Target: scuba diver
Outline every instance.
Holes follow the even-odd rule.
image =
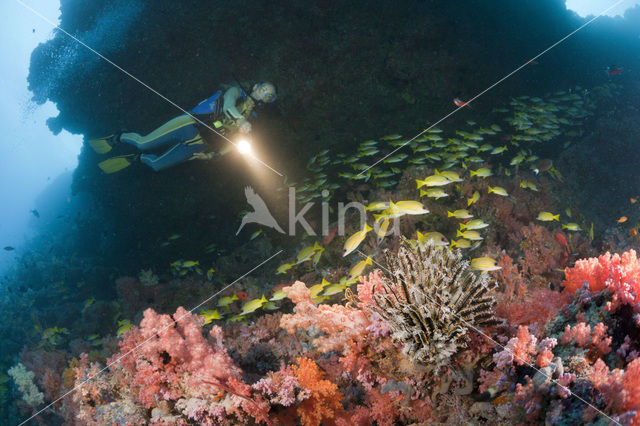
[[[89,145],[99,154],[104,154],[112,150],[115,145],[125,143],[133,146],[144,153],[122,155],[108,159],[99,163],[99,167],[107,174],[119,171],[138,161],[149,166],[155,171],[160,171],[188,160],[199,159],[212,159],[230,152],[230,147],[220,150],[208,150],[205,141],[211,133],[224,134],[230,132],[251,133],[251,125],[249,119],[255,115],[253,108],[260,103],[272,103],[276,98],[275,86],[267,82],[253,85],[251,93],[247,94],[241,87],[232,86],[222,94],[222,89],[200,103],[188,113],[176,117],[144,136],[137,133],[122,133],[88,141]],[[170,148],[159,154],[152,154],[147,152],[172,144]],[[212,132],[207,126],[211,126],[216,132]]]

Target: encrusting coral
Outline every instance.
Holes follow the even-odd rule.
[[[465,336],[470,328],[474,329],[498,323],[493,313],[496,302],[490,292],[497,286],[484,274],[480,275],[473,273],[459,251],[455,252],[435,245],[431,242],[413,245],[404,239],[397,254],[386,251],[385,256],[391,278],[381,278],[382,289],[372,291],[374,303],[369,307],[381,316],[391,328],[393,340],[403,345],[403,351],[413,361],[426,366],[438,368],[450,363],[450,358],[465,346]]]

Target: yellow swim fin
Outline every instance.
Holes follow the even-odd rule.
[[[99,154],[105,154],[112,150],[112,145],[108,142],[113,139],[115,135],[112,134],[106,137],[95,139],[89,140],[88,143],[95,152]]]
[[[98,165],[102,171],[106,174],[111,174],[119,171],[131,165],[132,163],[130,160],[130,158],[134,157],[134,153],[129,155],[115,157],[102,161]]]

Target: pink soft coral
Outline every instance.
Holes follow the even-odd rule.
[[[295,314],[283,315],[279,325],[293,335],[297,328],[306,328],[314,325],[328,335],[315,338],[314,343],[320,352],[325,353],[332,351],[344,351],[355,340],[366,333],[366,329],[370,325],[370,321],[362,310],[351,308],[341,305],[318,305],[312,300],[310,291],[303,282],[298,281],[290,287],[284,289],[288,296],[295,304]]]
[[[573,268],[565,268],[565,279],[563,283],[567,292],[573,293],[577,290],[581,288],[584,282],[588,280],[590,292],[594,292],[601,291],[606,287],[609,280],[614,283],[627,282],[632,283],[636,293],[640,285],[637,281],[640,276],[640,264],[633,249],[620,255],[616,254],[612,255],[609,252],[596,258],[581,259],[577,261]]]
[[[520,326],[516,337],[510,339],[507,344],[504,350],[498,353],[494,354],[494,360],[496,363],[498,369],[503,369],[512,365],[514,362],[518,365],[528,364],[529,366],[532,362],[531,355],[537,353],[536,345],[537,341],[537,338],[529,333],[528,327],[524,326]]]

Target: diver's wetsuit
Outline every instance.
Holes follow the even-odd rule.
[[[161,154],[144,154],[140,155],[140,161],[149,166],[155,171],[160,171],[190,159],[196,154],[208,150],[200,130],[203,126],[190,115],[185,114],[174,118],[145,136],[135,133],[123,133],[120,137],[120,141],[133,145],[141,151],[146,152],[172,144],[173,146]],[[214,127],[212,123],[218,121],[223,124],[217,128],[218,132],[233,127],[234,123],[226,117],[222,111],[223,101],[222,91],[219,91],[197,105],[189,112],[203,122]],[[248,109],[240,113],[248,119],[252,112]],[[245,101],[247,97],[245,92],[241,90],[241,95],[238,100]]]

